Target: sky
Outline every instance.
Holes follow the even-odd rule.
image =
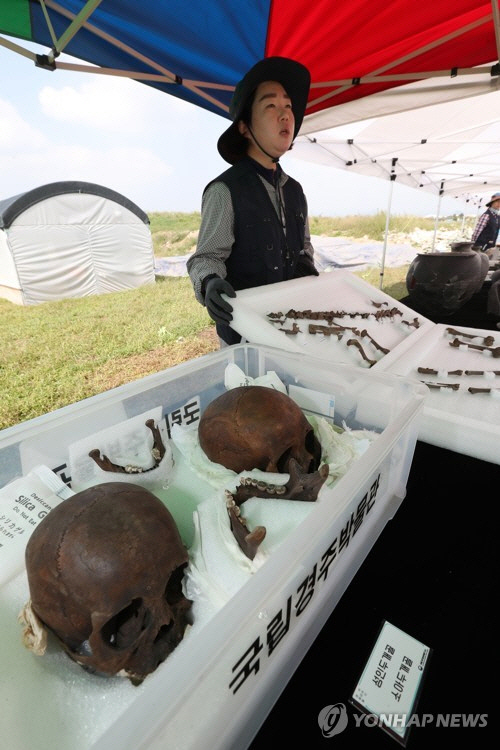
[[[123,194],[146,212],[192,212],[200,210],[204,186],[228,166],[217,153],[217,138],[229,126],[229,120],[135,81],[109,76],[36,68],[32,61],[0,46],[0,201],[47,183],[64,180],[78,180],[97,183]],[[390,183],[380,179],[351,174],[339,169],[307,162],[293,155],[293,150],[281,158],[280,162],[285,171],[301,183],[307,198],[310,216],[370,215],[390,209],[390,214],[435,215],[438,208],[438,197],[395,183],[390,197]],[[453,198],[442,198],[440,215],[463,211],[465,205]]]

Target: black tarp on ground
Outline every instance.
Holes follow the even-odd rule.
[[[394,519],[390,520],[252,743],[251,750],[279,746],[297,745],[299,736],[308,748],[394,750],[400,745],[379,727],[356,726],[350,698],[375,642],[381,623],[386,620],[433,649],[417,710],[417,716],[433,715],[425,727],[414,725],[410,731],[406,747],[410,750],[428,750],[430,744],[490,749],[499,739],[498,685],[500,669],[497,607],[498,593],[500,515],[498,493],[500,482],[500,466],[419,442],[416,446],[404,500]],[[487,284],[459,312],[438,322],[496,331],[495,322],[486,317]],[[337,735],[324,739],[317,720],[323,707],[343,702],[349,717],[347,728]],[[438,715],[487,715],[487,727],[435,726]],[[409,297],[401,302],[411,307]]]
[[[355,726],[354,709],[347,703],[370,654],[382,622],[386,620],[433,649],[416,714],[488,714],[488,726],[481,728],[414,726],[410,731],[407,747],[411,750],[428,750],[430,742],[455,746],[460,740],[476,750],[491,747],[499,737],[498,693],[499,655],[498,620],[495,610],[498,597],[498,553],[499,513],[497,491],[500,475],[500,466],[485,462],[418,442],[403,503],[395,516],[387,525],[252,743],[251,750],[295,743],[299,734],[308,748],[363,748],[390,750],[399,744],[378,727]],[[318,715],[323,707],[339,703],[346,705],[349,719],[348,727],[339,735],[323,739],[318,723]]]

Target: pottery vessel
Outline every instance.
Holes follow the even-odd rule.
[[[443,252],[419,253],[409,266],[406,278],[406,286],[410,297],[424,313],[442,315],[452,314],[459,309],[477,292],[481,289],[489,269],[489,259],[485,253],[474,251],[470,242],[451,243],[452,251]]]

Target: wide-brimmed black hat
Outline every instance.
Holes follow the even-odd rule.
[[[489,207],[493,204],[492,203],[500,199],[500,193],[498,192],[493,194],[489,202],[485,204],[488,208]]]
[[[231,102],[229,112],[233,123],[220,137],[217,144],[218,150],[223,159],[229,163],[234,164],[245,156],[245,152],[242,148],[242,137],[238,129],[238,122],[248,99],[253,93],[259,84],[268,81],[276,81],[282,85],[290,98],[295,120],[294,139],[300,129],[306,108],[310,85],[310,73],[304,65],[292,59],[281,57],[268,57],[256,63],[236,86]]]

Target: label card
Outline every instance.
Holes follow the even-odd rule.
[[[331,394],[326,393],[303,387],[297,386],[289,384],[289,395],[297,404],[302,409],[320,415],[329,421],[333,423],[335,406],[335,397]]]
[[[372,652],[350,700],[352,705],[378,718],[379,726],[387,732],[402,745],[406,745],[411,724],[411,717],[416,707],[425,670],[431,652],[430,648],[388,622],[384,621]]]
[[[40,521],[57,505],[64,499],[73,495],[73,491],[66,485],[47,467],[42,465],[35,468],[27,475],[11,482],[0,490],[0,586],[24,570],[24,553],[29,538]]]

